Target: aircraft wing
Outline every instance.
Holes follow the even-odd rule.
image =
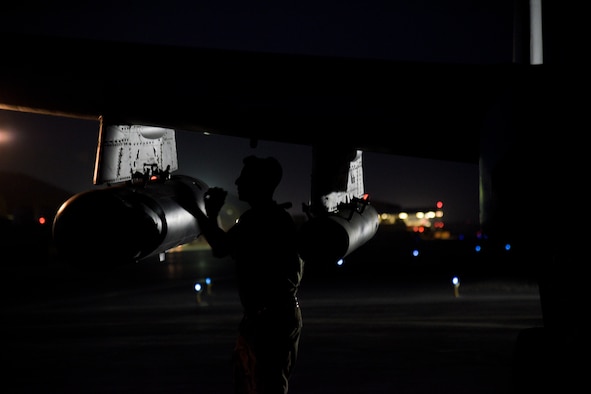
[[[102,116],[111,124],[138,124],[192,131],[204,131],[253,139],[312,145],[344,141],[354,148],[369,151],[466,162],[478,162],[480,129],[492,105],[519,74],[516,65],[475,65],[407,63],[379,60],[245,52],[87,40],[46,36],[5,35],[0,38],[3,60],[0,64],[0,109],[6,109],[96,119]]]

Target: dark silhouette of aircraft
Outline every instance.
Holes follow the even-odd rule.
[[[532,64],[529,60],[529,26],[524,22],[521,35],[516,36],[515,61],[509,64],[443,64],[247,52],[141,44],[58,37],[3,34],[0,38],[0,108],[5,109],[101,120],[102,128],[112,125],[144,125],[249,138],[254,144],[261,139],[314,146],[311,211],[314,218],[329,214],[318,201],[328,193],[345,189],[347,169],[358,150],[475,163],[479,163],[481,176],[481,228],[491,244],[511,243],[517,256],[516,263],[530,272],[539,282],[544,322],[543,334],[523,335],[524,355],[541,345],[550,352],[539,358],[524,356],[523,364],[536,364],[528,377],[544,382],[578,378],[574,356],[584,342],[583,329],[585,240],[580,219],[563,216],[586,206],[582,189],[589,174],[584,133],[586,106],[581,98],[587,91],[588,79],[578,62],[576,37],[568,26],[570,12],[544,1],[544,63]],[[350,236],[368,223],[364,221],[347,230]],[[553,370],[543,376],[533,376],[541,368]],[[370,229],[360,243],[374,235]]]

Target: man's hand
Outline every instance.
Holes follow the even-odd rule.
[[[227,193],[224,189],[217,187],[212,187],[207,190],[204,195],[204,203],[207,216],[211,219],[217,217],[221,209],[225,203]]]

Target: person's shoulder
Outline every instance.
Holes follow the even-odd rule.
[[[259,217],[264,217],[271,221],[278,222],[278,221],[283,222],[288,222],[293,221],[292,215],[288,210],[287,205],[274,203],[267,206],[259,211]]]
[[[279,204],[274,202],[264,206],[260,206],[255,208],[251,208],[246,211],[241,215],[241,219],[244,218],[244,219],[257,218],[259,219],[264,217],[275,218],[287,218],[292,219],[292,215],[288,210],[291,206],[291,204]]]
[[[292,206],[292,204],[288,202],[289,203],[280,203],[282,204],[276,203],[274,205],[274,209],[279,212],[280,212],[281,215],[288,216],[291,218],[291,214],[289,211],[289,210]]]
[[[290,211],[287,210],[290,208],[280,205],[277,206],[278,214],[275,216],[278,218],[277,220],[282,222],[285,226],[294,227],[295,227],[295,221],[293,216]]]

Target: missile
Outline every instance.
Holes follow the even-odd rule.
[[[324,263],[334,263],[345,257],[365,243],[376,234],[379,224],[379,216],[375,208],[363,199],[354,198],[349,204],[341,204],[336,211],[314,217],[303,224],[299,231],[299,252],[303,260]]]
[[[64,202],[58,210],[53,222],[52,233],[57,253],[68,260],[90,261],[113,265],[140,260],[155,255],[159,255],[176,246],[191,242],[200,236],[200,231],[197,221],[194,216],[185,209],[186,204],[196,204],[204,211],[203,197],[208,188],[206,184],[198,179],[183,175],[174,175],[167,179],[135,185],[128,183],[78,193]]]

